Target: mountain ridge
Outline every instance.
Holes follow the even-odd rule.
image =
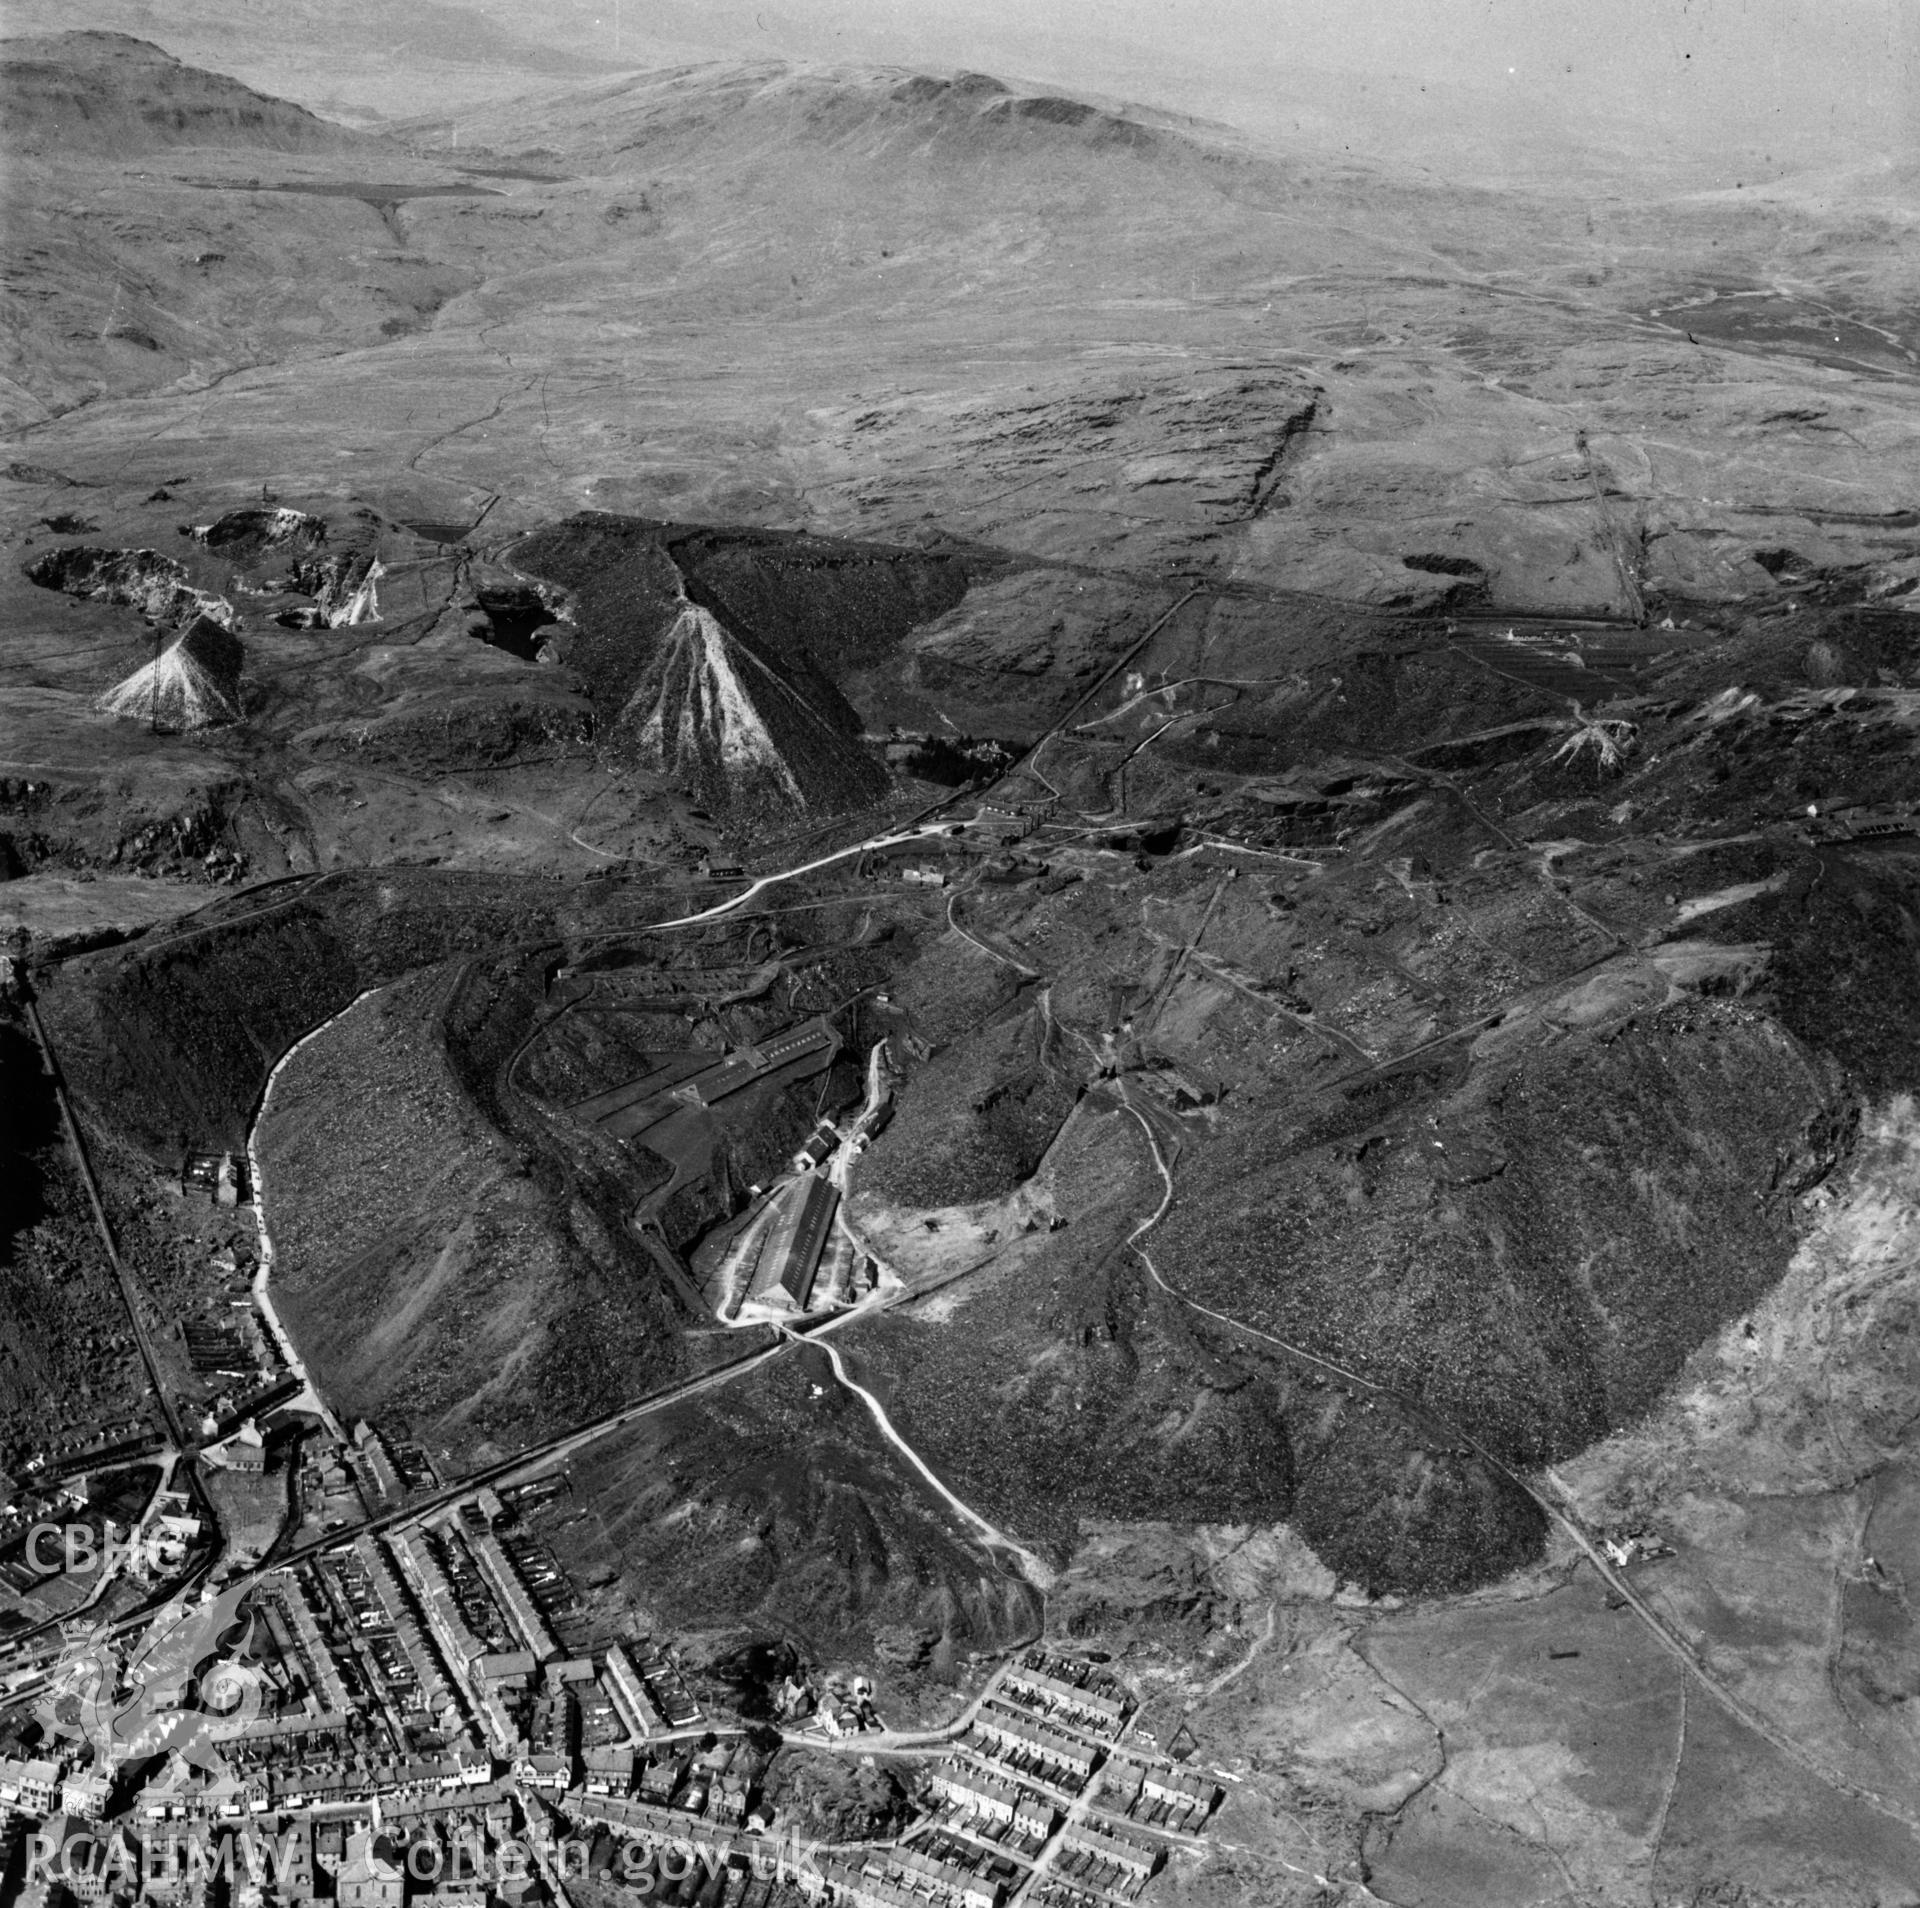
[[[0,135],[15,155],[51,150],[116,156],[181,147],[226,147],[293,152],[343,152],[369,149],[367,136],[331,122],[291,101],[258,92],[240,82],[189,64],[149,40],[117,32],[78,30],[55,35],[0,38]]]

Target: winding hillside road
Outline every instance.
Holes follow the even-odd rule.
[[[1028,1581],[1043,1592],[1054,1586],[1055,1574],[1045,1561],[980,1515],[952,1492],[894,1427],[878,1397],[851,1377],[838,1346],[823,1341],[821,1345],[840,1384],[861,1399],[883,1437],[903,1456],[915,1472],[988,1548],[1006,1552],[1015,1559]],[[794,1336],[784,1326],[782,1332]]]
[[[744,906],[767,888],[873,850],[907,843],[946,831],[946,824],[925,824],[906,830],[872,837],[804,863],[755,878],[741,893],[711,907],[688,915],[664,921],[642,924],[641,931],[662,931],[697,925],[722,917]]]

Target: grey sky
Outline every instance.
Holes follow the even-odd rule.
[[[696,9],[650,0],[621,0],[625,19],[784,52],[968,64],[1147,99],[1234,121],[1262,134],[1356,142],[1449,166],[1488,153],[1546,164],[1571,142],[1629,165],[1682,158],[1732,179],[1897,153],[1920,157],[1920,0],[767,0],[763,6],[723,0]],[[613,0],[597,0],[592,12],[610,17]]]

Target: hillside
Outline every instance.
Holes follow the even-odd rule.
[[[915,550],[706,527],[650,523],[598,513],[575,518],[511,546],[507,560],[569,593],[568,663],[586,678],[610,746],[718,808],[831,811],[871,803],[885,788],[884,771],[863,743],[861,719],[839,686],[860,666],[889,658],[915,625],[932,620],[964,594],[972,577],[965,561]]]
[[[175,59],[153,43],[123,33],[81,32],[0,41],[0,133],[13,155],[84,154],[120,157],[175,148],[234,148],[279,152],[350,151],[364,144],[354,134],[293,104]]]
[[[432,7],[419,15],[421,117],[372,137],[112,35],[0,43],[19,122],[1,507],[0,900],[94,1157],[167,1353],[210,1254],[180,1191],[186,1152],[259,1144],[284,1319],[335,1411],[400,1426],[452,1475],[571,1433],[553,1536],[599,1600],[724,1657],[762,1645],[879,1676],[890,1720],[951,1714],[978,1665],[1036,1629],[1105,1655],[1149,1700],[1140,1728],[1233,1776],[1217,1842],[1170,1859],[1164,1898],[1274,1908],[1308,1886],[1449,1904],[1690,1899],[1769,1854],[1779,1901],[1892,1900],[1915,1732],[1892,1665],[1913,1653],[1912,1191],[1898,1169],[1920,1080],[1920,333],[1913,209],[1896,190],[1581,194],[1468,186],[988,73],[732,57],[609,71],[575,19],[487,110],[526,23]],[[20,1436],[74,1381],[60,1338],[98,1267],[21,1035],[0,1045],[27,1109],[8,1136],[21,1341],[3,1395]],[[727,1311],[726,1255],[762,1201],[834,1143],[841,1200],[820,1242],[818,1344]],[[1837,1795],[1869,1825],[1798,1836]],[[692,10],[663,8],[635,32],[693,33]],[[298,3],[275,56],[320,29]]]
[[[635,1301],[647,1261],[621,1238],[619,1215],[570,1212],[567,1191],[528,1176],[529,1162],[489,1129],[462,1094],[444,1055],[445,981],[435,973],[378,992],[352,1009],[334,1036],[283,1072],[257,1144],[263,1175],[273,1190],[278,1306],[337,1409],[353,1417],[402,1418],[435,1450],[482,1458],[615,1406],[671,1376],[677,1361],[660,1306]]]

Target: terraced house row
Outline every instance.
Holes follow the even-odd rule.
[[[956,1761],[936,1767],[930,1779],[932,1792],[966,1816],[988,1824],[1001,1825],[1041,1843],[1052,1833],[1059,1813],[1054,1803],[1046,1797],[1016,1783],[1001,1781]]]
[[[1091,1666],[1075,1664],[1070,1660],[1032,1651],[1022,1662],[1009,1668],[1000,1682],[1002,1691],[1071,1725],[1108,1740],[1119,1737],[1134,1706],[1131,1697],[1122,1685],[1100,1676]]]
[[[832,1902],[833,1908],[1001,1908],[1008,1895],[1004,1885],[927,1857],[908,1847],[826,1858],[798,1878],[812,1900]]]
[[[972,1733],[1002,1758],[1029,1758],[1070,1778],[1069,1787],[1086,1783],[1100,1757],[1100,1751],[1081,1737],[1065,1733],[1031,1717],[1000,1707],[997,1702],[988,1702],[977,1712]]]

